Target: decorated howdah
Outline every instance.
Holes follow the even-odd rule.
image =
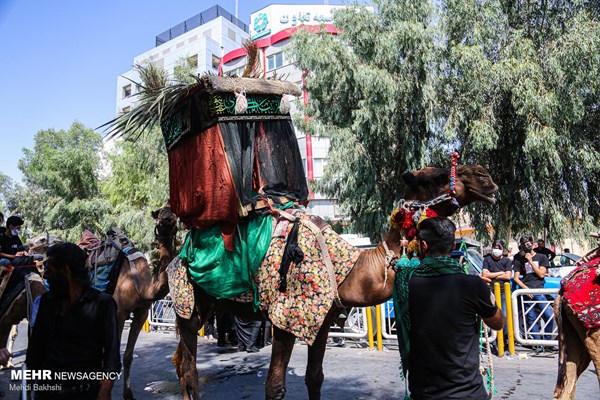
[[[210,75],[200,78],[174,106],[172,111],[161,120],[161,127],[168,151],[170,178],[170,200],[173,211],[190,227],[207,228],[219,222],[227,248],[234,243],[231,236],[238,221],[254,209],[264,207],[270,202],[281,203],[306,201],[308,193],[301,157],[289,112],[289,96],[297,96],[301,93],[297,85],[289,82],[248,78],[219,77]]]

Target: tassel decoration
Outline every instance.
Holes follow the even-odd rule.
[[[280,107],[279,107],[281,115],[282,114],[287,114],[289,113],[291,108],[290,103],[288,99],[288,96],[284,94],[281,99],[280,103]]]
[[[235,110],[235,114],[239,115],[240,114],[244,114],[248,108],[248,104],[245,90],[241,90],[243,91],[235,91],[236,101]]]

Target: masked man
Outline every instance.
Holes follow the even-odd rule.
[[[36,399],[79,399],[83,400],[110,399],[114,379],[120,377],[121,364],[119,350],[120,342],[117,331],[116,304],[112,297],[91,287],[88,274],[85,268],[86,253],[73,243],[61,243],[50,247],[47,252],[48,257],[45,274],[50,290],[42,296],[37,313],[28,347],[26,364],[30,370],[51,370],[52,378],[48,381],[39,382],[38,387],[44,388],[36,393]],[[56,379],[56,372],[69,376],[78,376],[80,378]]]

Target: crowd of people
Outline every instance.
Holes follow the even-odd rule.
[[[495,241],[492,245],[491,253],[484,257],[483,268],[483,276],[492,280],[492,285],[496,282],[500,283],[502,308],[506,322],[506,297],[504,283],[514,281],[515,288],[526,289],[540,289],[544,287],[547,274],[553,260],[556,256],[555,252],[547,248],[543,239],[539,239],[536,247],[531,236],[524,235],[519,240],[519,251],[513,255],[505,245],[503,241]],[[551,307],[540,307],[539,304],[544,304],[548,301],[544,294],[528,294],[529,299],[536,305],[526,314],[526,322],[530,333],[529,338],[536,340],[552,340],[551,334],[539,335],[539,331],[551,332],[553,319]],[[545,351],[543,346],[535,346],[534,351],[539,352]],[[504,335],[505,348],[507,348],[508,335]],[[504,332],[508,332],[505,321]],[[540,326],[544,323],[544,329]]]

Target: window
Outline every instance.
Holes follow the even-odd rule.
[[[123,115],[124,114],[129,112],[131,111],[131,107],[130,106],[126,106],[128,107],[124,107],[122,110]]]
[[[203,34],[204,37],[208,37],[210,38],[212,33],[211,30],[212,29],[207,29],[209,30],[206,30]]]
[[[164,69],[164,58],[163,58],[153,61],[153,65],[157,68],[160,69]]]
[[[125,98],[130,97],[132,93],[132,91],[131,93],[132,88],[130,83],[122,88],[123,98]]]
[[[279,68],[283,66],[283,52],[279,52],[279,53],[274,54],[267,57],[267,67],[268,65],[267,71],[271,71],[275,69]]]
[[[198,56],[197,54],[188,58],[187,61],[189,67],[196,68],[198,67]]]
[[[225,75],[230,76],[242,77],[243,73],[245,69],[245,66],[244,66],[230,70],[225,73]]]
[[[220,63],[220,57],[217,56],[213,54],[212,57],[212,68],[216,70],[218,70]]]
[[[193,36],[188,39],[188,43],[191,43],[197,40],[197,35],[195,35]]]
[[[314,164],[314,174],[315,178],[319,177],[319,178],[323,176],[324,174],[325,166],[327,165],[328,161],[327,159],[321,158],[314,158],[313,162]]]
[[[229,39],[233,40],[234,41],[236,40],[236,36],[235,31],[231,30],[233,29],[228,28],[228,35]]]

